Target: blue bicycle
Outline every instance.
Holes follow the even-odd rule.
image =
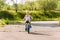
[[[30,29],[31,27],[30,23],[27,23],[27,28],[26,26],[25,31],[28,31],[26,32],[30,33]]]

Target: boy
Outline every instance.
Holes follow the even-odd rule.
[[[31,26],[31,18],[32,18],[29,11],[27,9],[26,14],[24,18],[25,22],[25,27],[27,27],[27,23],[30,23]]]

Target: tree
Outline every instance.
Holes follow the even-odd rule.
[[[18,11],[17,7],[18,8],[17,0],[13,1],[15,0],[10,0],[12,1],[16,12]],[[16,1],[16,2],[15,3],[15,1]]]
[[[3,8],[5,4],[5,1],[7,0],[0,0],[0,10],[3,10]]]
[[[24,4],[25,9],[32,10],[34,10],[34,2],[29,2],[29,1]]]
[[[45,13],[47,11],[55,10],[57,6],[57,0],[37,0],[37,4],[39,4],[39,8],[41,8],[44,12]]]
[[[56,10],[60,11],[60,0],[58,0],[57,6]]]

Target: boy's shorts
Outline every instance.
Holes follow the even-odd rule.
[[[26,23],[31,23],[28,21],[26,21]]]

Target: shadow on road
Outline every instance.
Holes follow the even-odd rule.
[[[43,33],[41,33],[31,32],[28,34],[36,35],[40,35],[51,36],[51,35]]]

